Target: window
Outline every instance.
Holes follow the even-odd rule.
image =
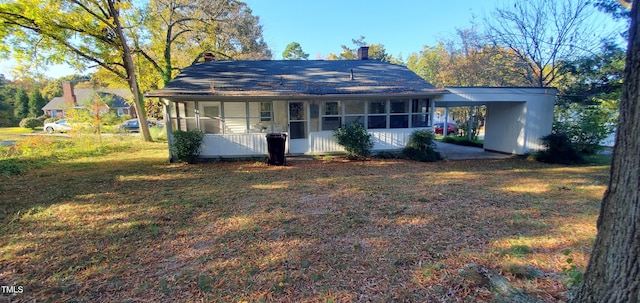
[[[340,127],[341,125],[341,117],[323,117],[322,120],[322,130],[334,130]]]
[[[348,101],[344,102],[345,115],[361,115],[365,114],[365,102],[361,100],[355,100],[351,101]]]
[[[271,103],[269,102],[261,102],[260,105],[260,121],[263,122],[268,121],[272,121],[272,112]]]
[[[369,114],[385,114],[387,113],[386,108],[386,101],[370,101],[369,104]]]
[[[344,125],[349,125],[355,122],[365,127],[365,101],[361,100],[354,100],[350,101],[344,101]]]
[[[430,126],[429,117],[429,99],[412,99],[411,102],[411,109],[412,115],[411,126],[415,128],[416,127],[426,127]]]
[[[390,128],[408,128],[409,126],[409,116],[407,115],[391,115],[390,118]]]
[[[359,116],[345,116],[344,119],[344,123],[345,125],[349,125],[355,122],[363,126],[365,125],[364,120],[365,122],[365,119],[363,115]]]
[[[210,118],[219,118],[220,116],[220,109],[219,105],[214,105],[216,106],[204,106],[203,109],[204,116]]]
[[[264,133],[271,132],[273,116],[272,107],[272,102],[248,102],[249,111],[248,112],[249,126],[248,133]]]
[[[338,128],[342,125],[341,108],[341,103],[338,101],[327,101],[323,102],[322,111],[322,130],[325,131],[330,130],[334,130]]]
[[[324,115],[339,115],[340,113],[340,103],[337,101],[334,101],[330,102],[325,102],[324,105]]]
[[[200,128],[204,133],[211,134],[218,134],[222,133],[223,129],[223,125],[222,120],[220,116],[221,112],[220,110],[221,106],[219,102],[200,102],[199,106],[201,106],[200,119]]]
[[[391,113],[408,113],[409,111],[409,100],[391,100],[390,103]]]
[[[369,115],[367,121],[367,125],[369,129],[378,129],[387,128],[387,118],[386,101],[381,101],[377,100],[375,101],[369,101],[369,105],[368,110]]]
[[[223,118],[223,122],[225,133],[237,134],[246,133],[247,131],[247,106],[246,102],[223,102],[223,110],[224,114]]]
[[[371,129],[377,129],[386,128],[386,120],[387,116],[369,116],[368,119],[368,128]]]
[[[391,99],[390,102],[390,128],[409,128],[409,103],[410,103],[408,99]]]

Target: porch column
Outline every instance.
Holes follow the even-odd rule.
[[[162,101],[164,100],[159,100],[162,102],[163,106],[163,117],[166,132],[169,151],[169,159],[168,159],[170,163],[173,162],[174,156],[172,152],[171,146],[173,145],[174,141],[172,130],[171,120],[169,106],[171,105],[171,101],[165,99],[163,103]],[[179,121],[178,119],[178,123],[179,125]]]

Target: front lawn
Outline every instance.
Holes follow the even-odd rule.
[[[14,127],[0,127],[0,142],[5,141],[11,141],[18,140],[22,138],[26,135],[30,134],[34,132],[34,130],[28,128]]]
[[[192,165],[167,163],[166,143],[141,143],[136,137],[126,144],[103,153],[56,161],[16,176],[0,178],[0,285],[24,286],[24,293],[0,296],[18,302],[200,302],[490,302],[493,296],[486,288],[462,274],[468,264],[478,264],[499,271],[519,287],[547,303],[565,299],[568,287],[579,280],[579,272],[584,270],[595,235],[595,223],[608,177],[608,166],[585,166],[569,167],[544,164],[521,159],[450,161],[423,163],[400,160],[381,160],[348,162],[337,159],[288,161],[289,166],[268,166],[259,162],[229,162]]]

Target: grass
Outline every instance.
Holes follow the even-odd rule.
[[[563,301],[576,273],[584,270],[595,235],[595,224],[601,199],[608,180],[608,166],[565,166],[542,164],[521,158],[423,163],[395,159],[350,162],[335,158],[288,162],[289,166],[268,166],[260,162],[227,162],[192,165],[167,163],[167,143],[144,143],[135,138],[124,138],[107,151],[53,160],[16,176],[0,177],[0,283],[25,287],[22,294],[0,297],[18,302],[102,301],[209,302],[345,302],[357,301],[492,302],[488,290],[459,274],[466,265],[474,262],[500,271],[516,285],[545,302]]]
[[[5,141],[9,141],[18,140],[24,137],[24,135],[30,134],[34,132],[34,130],[25,128],[17,127],[0,127],[0,142]]]
[[[469,140],[469,138],[468,137],[450,136],[445,137],[441,135],[440,134],[437,138],[439,141],[452,144],[467,146],[478,147],[483,147],[484,143],[484,140],[480,139]]]

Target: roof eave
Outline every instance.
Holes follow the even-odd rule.
[[[397,93],[375,93],[341,94],[263,94],[265,93],[255,94],[244,92],[235,95],[227,94],[223,95],[217,94],[211,94],[210,92],[192,91],[191,92],[185,91],[168,93],[159,91],[145,94],[145,97],[152,98],[160,98],[175,101],[192,101],[215,100],[288,100],[311,99],[356,99],[379,98],[408,98],[425,97],[441,95],[449,93],[449,91],[442,89],[434,89],[432,90],[417,91]]]

